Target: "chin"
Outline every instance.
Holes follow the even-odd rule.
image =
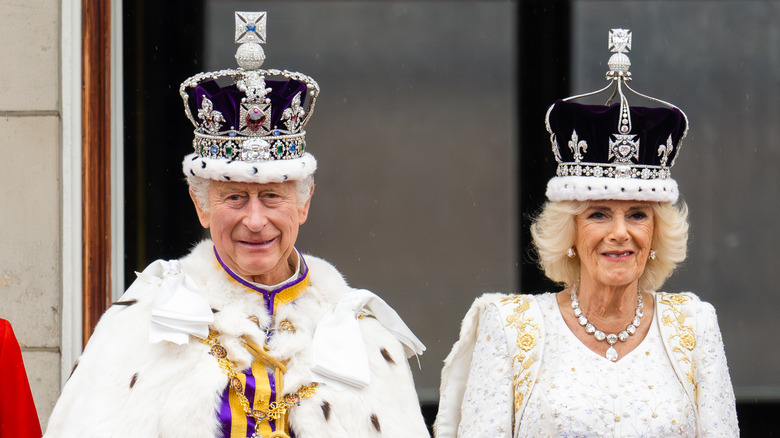
[[[616,277],[604,278],[602,281],[602,283],[608,286],[617,287],[624,287],[629,285],[638,280],[638,277],[622,277],[614,278]]]

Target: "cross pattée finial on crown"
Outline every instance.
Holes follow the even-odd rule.
[[[624,77],[626,80],[630,80],[631,73],[628,71],[631,65],[630,58],[625,54],[631,50],[631,44],[632,34],[630,29],[611,29],[609,33],[609,40],[608,47],[610,51],[615,52],[610,58],[608,62],[610,70],[607,74],[607,79],[615,80],[620,77]]]
[[[266,12],[235,12],[235,42],[240,45],[236,53],[235,57],[240,67],[251,70],[261,67],[265,59],[265,54],[260,44],[266,43]]]

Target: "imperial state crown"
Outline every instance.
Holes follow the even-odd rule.
[[[305,126],[312,114],[319,90],[318,82],[302,73],[273,69],[261,69],[265,56],[262,46],[266,41],[266,12],[235,12],[235,42],[240,44],[235,56],[238,68],[196,74],[182,82],[179,91],[184,103],[185,114],[194,125],[193,152],[185,157],[183,167],[185,174],[216,180],[266,183],[305,179],[316,171],[316,160],[307,150]]]

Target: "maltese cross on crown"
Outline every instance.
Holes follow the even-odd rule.
[[[235,42],[239,44],[250,42],[262,44],[266,43],[266,12],[235,12]]]
[[[611,29],[609,33],[609,47],[610,51],[619,53],[623,53],[627,52],[631,50],[631,46],[632,34],[629,29]]]

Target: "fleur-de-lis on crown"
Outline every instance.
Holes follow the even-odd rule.
[[[579,140],[575,129],[572,133],[571,139],[568,143],[568,147],[572,152],[575,162],[580,162],[583,158],[582,152],[587,152],[587,142],[584,140]]]
[[[212,134],[218,133],[225,120],[221,112],[214,110],[213,102],[204,97],[201,107],[198,111],[198,116],[202,121],[201,126],[208,132]]]
[[[562,158],[560,154],[559,146],[557,142],[557,138],[555,134],[551,134],[550,139],[554,156],[557,162],[560,163],[562,162]]]
[[[674,147],[671,135],[667,139],[666,145],[659,145],[658,150],[658,154],[661,158],[660,157],[660,162],[662,167],[667,167],[668,159]]]
[[[284,110],[282,117],[286,126],[289,131],[294,132],[297,130],[301,120],[305,114],[305,112],[301,105],[301,93],[297,93],[292,100],[290,107]]]

